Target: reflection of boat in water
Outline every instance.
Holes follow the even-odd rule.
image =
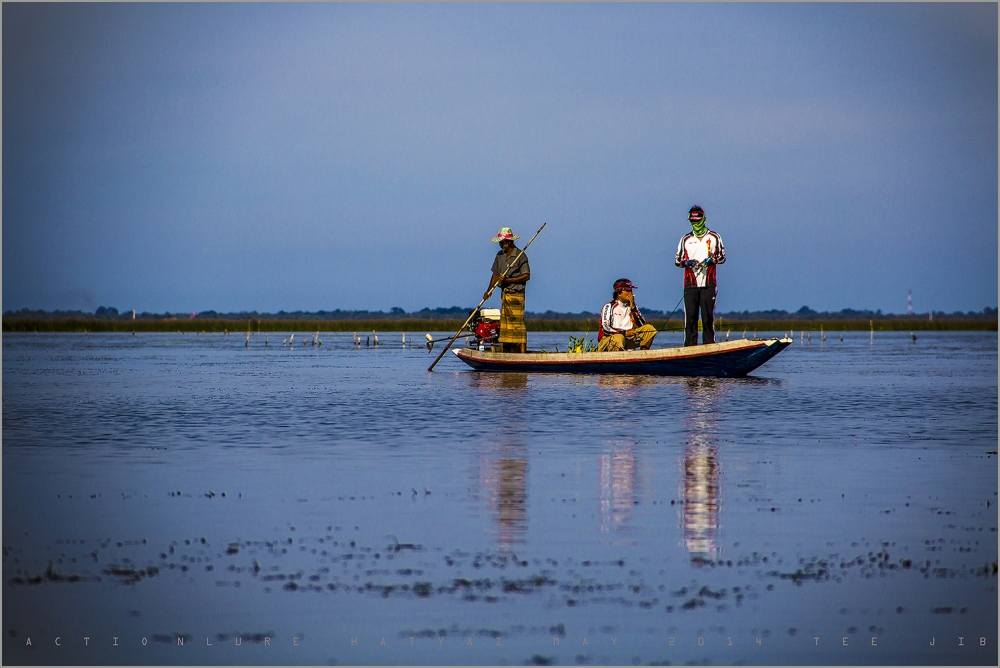
[[[453,351],[462,361],[478,371],[529,372],[636,374],[686,376],[742,377],[759,367],[793,342],[790,338],[752,340],[746,339],[694,346],[609,352],[569,353],[547,352],[507,353],[465,348]]]

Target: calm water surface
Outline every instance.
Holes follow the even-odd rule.
[[[380,348],[353,347],[350,334],[323,333],[323,346],[281,345],[285,335],[255,336],[246,348],[242,335],[168,334],[4,335],[3,342],[3,657],[5,663],[523,664],[528,663],[995,664],[997,656],[997,338],[995,333],[877,334],[850,332],[800,340],[745,380],[476,373],[449,354],[428,374],[432,354],[385,333]],[[532,346],[565,349],[567,334],[531,334]],[[656,344],[678,345],[680,335],[668,332]]]

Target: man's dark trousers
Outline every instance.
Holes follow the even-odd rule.
[[[714,318],[714,312],[716,297],[716,285],[705,287],[685,287],[684,292],[685,318],[685,346],[697,345],[698,321],[700,312],[703,334],[702,339],[704,344],[715,343]]]

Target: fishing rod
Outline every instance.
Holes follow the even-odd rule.
[[[673,310],[669,314],[667,319],[664,323],[663,329],[667,332],[667,325],[672,317],[679,307],[684,298],[683,293],[681,297],[678,301]]]
[[[684,298],[683,291],[681,296],[674,308],[670,313],[667,319],[664,323],[664,330],[666,330],[670,319],[680,306]],[[703,261],[696,265],[699,270],[708,265]]]
[[[427,370],[432,372],[434,367],[464,330],[475,315],[496,289],[506,277],[507,273],[513,268],[524,254],[527,249],[539,235],[548,223],[544,221],[541,226],[514,259],[498,277],[495,283],[490,287],[485,296],[478,305],[474,308],[460,328],[438,355]]]

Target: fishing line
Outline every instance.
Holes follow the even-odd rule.
[[[667,325],[675,312],[676,312],[684,298],[683,293],[681,297],[678,301],[674,308],[671,312],[667,319],[664,323],[664,330],[667,331]]]

